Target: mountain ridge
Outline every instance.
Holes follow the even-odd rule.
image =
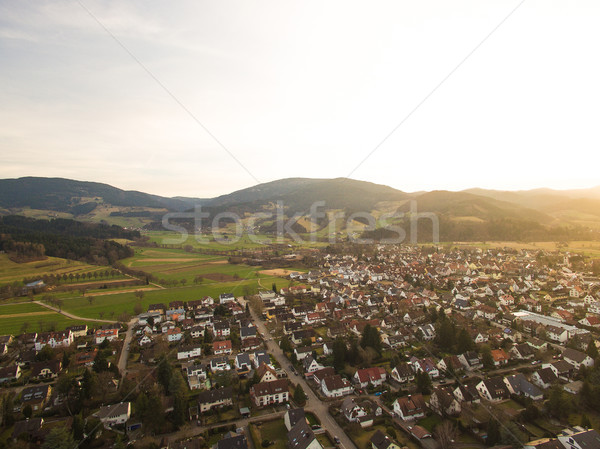
[[[163,197],[133,190],[122,190],[107,184],[59,178],[24,177],[0,180],[0,214],[17,214],[39,216],[58,214],[87,221],[99,221],[142,228],[149,222],[158,223],[165,212],[185,212],[200,206],[213,216],[221,212],[233,212],[242,216],[259,212],[273,211],[278,203],[282,204],[287,216],[309,214],[311,206],[317,201],[324,201],[319,210],[340,210],[348,215],[357,212],[395,212],[410,213],[413,199],[421,212],[433,212],[452,222],[490,222],[501,219],[508,219],[548,226],[585,226],[600,229],[600,187],[562,191],[542,188],[522,191],[506,191],[475,188],[461,191],[436,190],[409,193],[381,184],[344,178],[288,178],[267,182],[212,198]]]

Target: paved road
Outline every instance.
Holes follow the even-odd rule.
[[[130,344],[133,336],[133,330],[134,326],[137,321],[137,317],[133,317],[128,323],[128,327],[125,338],[123,344],[120,356],[118,363],[118,368],[122,376],[126,375],[126,370],[129,353],[130,348]]]
[[[69,318],[76,320],[80,320],[96,322],[109,323],[116,323],[116,320],[112,320],[96,319],[84,317],[77,316],[59,309],[51,306],[40,301],[32,301],[35,303],[53,311],[61,314]]]
[[[292,373],[287,370],[290,362],[276,342],[272,339],[263,322],[250,307],[251,316],[259,331],[265,338],[268,351],[271,353],[281,366],[288,371],[289,379],[295,383],[301,385],[307,397],[305,409],[313,412],[319,419],[323,428],[329,431],[332,436],[337,436],[341,442],[340,446],[344,449],[357,449],[354,444],[339,425],[331,416],[328,410],[329,404],[324,402],[319,399],[308,385],[303,377]],[[242,300],[242,307],[245,307],[245,301]]]

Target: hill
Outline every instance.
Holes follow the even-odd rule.
[[[193,200],[167,198],[136,191],[125,191],[103,183],[88,182],[59,178],[24,177],[16,179],[6,179],[0,180],[0,208],[8,209],[19,208],[27,208],[69,213],[75,216],[89,214],[101,203],[109,204],[115,206],[166,209],[177,211],[186,210],[193,206]]]
[[[162,218],[166,212],[191,210],[197,204],[210,215],[201,222],[203,228],[212,225],[212,219],[222,212],[235,213],[244,220],[252,214],[255,219],[247,224],[260,232],[273,233],[278,229],[272,218],[278,204],[283,204],[285,217],[301,216],[295,228],[300,234],[311,226],[310,206],[319,203],[318,212],[342,212],[347,217],[356,212],[369,213],[376,217],[386,213],[400,212],[409,215],[413,204],[417,205],[418,211],[435,213],[444,225],[447,238],[463,240],[484,239],[490,236],[506,238],[526,238],[534,235],[538,238],[568,238],[569,230],[577,228],[578,237],[591,230],[600,230],[600,188],[585,190],[559,191],[548,189],[538,189],[527,191],[500,191],[481,189],[470,189],[462,192],[440,191],[408,193],[380,184],[343,178],[330,179],[296,178],[283,179],[261,184],[214,198],[167,198],[135,191],[126,191],[104,184],[56,178],[28,178],[0,180],[0,214],[16,214],[39,218],[60,217],[139,228],[162,230]],[[192,231],[197,225],[193,218],[182,218],[173,220]],[[321,216],[317,222],[319,231],[330,232],[325,228],[332,216]],[[367,225],[367,220],[361,216],[353,221],[352,227]],[[335,226],[336,232],[345,231],[347,223]],[[398,219],[394,222],[401,225],[404,219]],[[227,218],[219,225],[227,226]]]

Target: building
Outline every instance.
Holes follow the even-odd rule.
[[[232,354],[232,343],[229,339],[224,341],[217,341],[213,342],[213,354],[215,355],[228,354],[228,355]]]
[[[398,398],[393,403],[393,410],[401,419],[405,421],[423,418],[426,413],[426,405],[423,397],[420,393],[415,395],[410,395]]]
[[[377,430],[372,436],[370,440],[371,445],[371,449],[400,449],[400,447],[389,438],[389,437],[379,430]]]
[[[577,449],[600,448],[600,434],[595,430],[586,430],[582,428],[576,428],[572,429],[566,429],[557,437],[565,449]]]
[[[324,395],[329,398],[334,397],[341,397],[345,395],[351,394],[353,392],[353,388],[349,381],[343,378],[339,375],[333,375],[324,378],[321,383],[321,389]]]
[[[232,389],[228,387],[212,390],[204,391],[199,394],[197,399],[199,412],[202,413],[215,408],[219,408],[233,404],[233,396]]]
[[[68,347],[74,342],[73,333],[69,330],[58,332],[45,332],[38,334],[35,343],[35,347],[36,351],[40,351],[44,346],[48,345],[53,348],[62,347]]]
[[[385,369],[381,367],[373,367],[369,368],[363,369],[358,369],[353,377],[353,382],[363,388],[367,387],[369,385],[376,387],[382,385],[387,378],[387,374]]]
[[[288,382],[287,379],[280,379],[269,382],[262,382],[252,386],[250,390],[250,396],[252,400],[257,407],[263,407],[269,405],[280,404],[288,402],[289,398]]]
[[[22,390],[21,397],[21,412],[28,405],[30,405],[33,411],[42,410],[50,397],[51,391],[51,386],[47,385],[38,385],[36,386],[28,387]]]
[[[131,402],[120,402],[122,403],[102,406],[97,413],[92,414],[101,421],[105,427],[112,427],[112,426],[126,423],[130,417],[131,413]]]
[[[414,380],[414,372],[408,363],[402,362],[392,369],[391,376],[393,379],[400,383],[405,383]]]
[[[510,398],[510,393],[502,377],[499,376],[483,380],[477,384],[476,388],[480,395],[483,398],[494,402]]]
[[[594,365],[594,361],[591,357],[584,353],[570,348],[566,348],[562,353],[564,361],[568,362],[576,368],[576,369],[580,369],[581,366],[591,367]]]
[[[299,419],[293,427],[289,431],[287,436],[288,438],[288,445],[289,449],[323,449],[321,445],[315,437],[314,433],[305,420]]]
[[[118,339],[118,330],[116,329],[98,329],[94,334],[94,340],[96,344],[100,344],[104,342],[105,340],[112,341]]]

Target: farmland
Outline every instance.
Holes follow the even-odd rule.
[[[53,257],[48,257],[44,260],[24,263],[16,263],[10,260],[7,254],[0,254],[0,285],[10,284],[17,281],[21,281],[25,278],[32,278],[41,277],[45,275],[60,275],[81,274],[109,269],[109,267],[104,267],[92,265],[76,261]]]
[[[166,303],[176,300],[188,301],[206,296],[218,297],[220,293],[232,293],[237,296],[252,293],[262,288],[270,289],[275,282],[278,289],[288,286],[290,282],[282,277],[287,272],[280,270],[262,271],[264,267],[230,263],[224,256],[206,255],[177,249],[155,248],[136,248],[135,256],[121,261],[126,268],[152,275],[158,282],[137,286],[117,286],[111,289],[101,288],[104,284],[110,285],[110,280],[90,287],[86,292],[76,289],[68,291],[49,291],[36,295],[34,299],[43,300],[49,295],[60,304],[61,309],[83,319],[118,320],[134,314],[134,306],[139,303],[144,310],[152,303]],[[23,302],[23,297],[6,300],[0,307],[0,333],[21,333],[25,327],[30,331],[61,330],[68,326],[85,322],[72,319],[31,302]],[[104,272],[107,268],[56,258],[48,258],[43,261],[18,264],[11,261],[3,253],[0,257],[0,283],[10,283],[52,274],[73,274],[73,278],[66,280],[66,284],[83,285],[75,276],[95,272]]]

